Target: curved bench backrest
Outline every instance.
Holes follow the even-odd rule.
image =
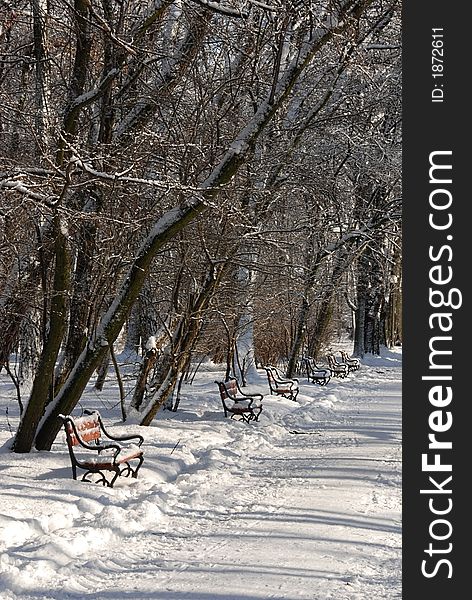
[[[101,438],[100,424],[98,418],[94,416],[85,416],[74,419],[70,418],[66,423],[66,428],[68,440],[72,446],[79,445],[81,441],[87,443],[91,441],[97,441]]]

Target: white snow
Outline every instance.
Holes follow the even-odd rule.
[[[14,388],[3,372],[0,376],[0,478],[0,600],[259,600],[348,600],[401,598],[401,351],[387,351],[382,358],[363,359],[361,369],[344,380],[332,380],[326,387],[310,384],[301,376],[299,402],[269,396],[265,378],[247,390],[265,394],[260,421],[249,425],[224,418],[215,380],[223,376],[216,366],[198,372],[192,385],[184,385],[178,412],[161,412],[151,427],[119,424],[119,396],[113,380],[99,396],[90,385],[81,401],[82,407],[99,410],[109,431],[143,434],[145,459],[137,480],[120,478],[113,489],[72,480],[68,453],[62,432],[50,451],[22,455],[10,453],[7,447],[18,419]]]
[[[148,350],[157,349],[157,341],[155,336],[150,336],[147,341],[145,347]]]

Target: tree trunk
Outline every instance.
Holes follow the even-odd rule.
[[[70,260],[67,237],[61,217],[56,213],[54,220],[55,246],[55,268],[51,302],[49,326],[47,335],[30,395],[30,399],[20,422],[13,448],[15,452],[29,452],[33,445],[35,433],[46,406],[53,395],[53,381],[56,361],[65,333],[67,319],[68,297],[70,285]]]
[[[223,275],[229,267],[229,260],[217,268],[212,265],[199,293],[189,304],[187,312],[180,320],[175,331],[171,346],[163,354],[163,362],[159,371],[159,378],[154,384],[156,391],[142,410],[141,425],[149,425],[159,410],[166,402],[174,390],[179,377],[188,367],[192,351],[201,332],[204,321],[203,316],[220,282]]]
[[[236,351],[238,358],[238,367],[239,373],[235,370],[235,374],[244,386],[249,381],[256,381],[259,377],[256,368],[255,362],[254,339],[254,325],[253,302],[255,275],[254,271],[248,266],[240,266],[237,273],[238,285],[238,304],[241,310],[236,331]],[[244,253],[251,262],[257,262],[257,256],[252,252]]]
[[[394,252],[392,269],[390,277],[388,300],[386,307],[385,324],[386,336],[385,343],[387,347],[392,347],[402,342],[402,314],[401,291],[401,276],[402,272],[401,249],[399,245]]]
[[[55,381],[55,390],[58,391],[70,373],[87,342],[87,332],[90,320],[90,314],[93,302],[91,298],[92,272],[96,246],[96,227],[94,223],[85,223],[80,226],[77,239],[80,240],[74,277],[74,288],[72,296],[68,332],[61,362],[57,370]]]
[[[139,355],[141,344],[141,333],[139,313],[140,313],[138,301],[132,307],[126,323],[126,329],[125,352],[132,355]]]
[[[39,357],[41,353],[40,324],[40,315],[35,311],[30,311],[23,320],[20,326],[19,337],[19,353],[18,376],[20,382],[32,381],[37,370]]]
[[[309,302],[305,295],[302,299],[301,307],[298,314],[294,339],[290,353],[286,375],[287,378],[292,378],[295,372],[299,355],[300,355],[302,349],[305,333],[309,310]]]
[[[357,296],[357,304],[355,324],[354,343],[354,351],[353,349],[354,356],[364,357],[365,353],[365,325],[366,303],[365,293],[362,293],[360,289]]]
[[[112,305],[102,319],[93,338],[89,341],[76,363],[68,378],[63,385],[50,410],[41,424],[36,439],[36,448],[42,450],[50,448],[61,426],[59,414],[68,414],[77,404],[86,385],[108,350],[108,344],[115,341],[140,291],[149,270],[151,262],[157,252],[163,245],[189,222],[203,209],[203,202],[189,207],[172,211],[160,220],[142,247],[118,293]]]
[[[47,293],[47,286],[43,279],[52,262],[54,254],[53,248],[54,244],[51,226],[47,225],[39,233],[39,249],[31,244],[30,255],[26,255],[27,249],[22,255],[17,257],[9,275],[1,288],[0,311],[0,338],[2,342],[0,346],[0,371],[3,364],[9,360],[10,355],[20,342],[20,333],[25,319],[32,318],[31,309],[32,300],[38,296],[42,283],[44,297]],[[45,332],[46,324],[44,321],[41,328],[41,332]],[[44,342],[45,334],[42,341]]]
[[[353,258],[350,246],[352,241],[339,247],[334,257],[334,262],[331,274],[328,281],[325,281],[320,300],[317,303],[318,308],[316,322],[311,333],[312,342],[310,351],[313,357],[317,359],[323,346],[327,341],[329,327],[331,323],[333,313],[335,297],[340,283]]]
[[[110,364],[111,358],[110,352],[107,352],[104,356],[101,362],[97,368],[97,377],[96,382],[94,387],[98,391],[102,391],[107,375]]]
[[[141,408],[147,384],[148,378],[155,364],[158,357],[157,349],[152,348],[147,351],[142,363],[138,377],[136,382],[135,389],[131,403],[131,408],[139,412]]]
[[[365,343],[366,337],[366,318],[368,310],[368,298],[369,276],[370,263],[366,252],[361,255],[358,261],[357,291],[356,300],[356,313],[354,339],[354,355],[363,358],[366,351]]]

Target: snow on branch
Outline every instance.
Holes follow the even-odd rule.
[[[17,180],[5,180],[0,182],[0,188],[4,188],[18,193],[28,198],[39,201],[48,205],[52,206],[52,201],[51,197],[46,196],[33,191],[27,187],[27,186],[24,182]]]
[[[201,6],[219,14],[226,16],[234,17],[239,18],[246,18],[250,15],[248,12],[244,12],[239,8],[235,8],[231,7],[226,4],[221,4],[219,0],[190,0],[193,2]]]
[[[212,172],[202,186],[206,189],[218,187],[227,182],[237,168],[238,163],[243,162],[245,155],[257,139],[264,128],[270,121],[276,112],[288,97],[301,74],[318,52],[328,41],[348,27],[354,14],[366,10],[373,0],[363,0],[357,1],[345,0],[339,8],[337,14],[331,16],[329,25],[325,28],[319,28],[308,33],[303,42],[299,52],[293,59],[282,75],[269,95],[260,105],[254,116],[236,137],[218,166]]]
[[[133,177],[127,175],[133,167],[128,168],[122,172],[109,173],[94,169],[90,163],[81,159],[75,154],[71,159],[71,163],[80,169],[97,179],[114,183],[120,182],[127,183],[142,184],[166,190],[177,189],[181,191],[186,191],[194,193],[198,191],[197,188],[186,186],[182,186],[179,182],[170,180],[149,179],[145,178]]]
[[[89,9],[91,13],[99,24],[102,29],[110,38],[115,44],[119,46],[132,56],[136,55],[136,50],[124,41],[116,36],[112,30],[107,22],[95,11],[90,3]]]
[[[110,82],[119,74],[119,70],[117,68],[113,68],[108,72],[96,88],[78,96],[70,103],[68,112],[72,113],[89,104],[97,98],[102,95],[104,91]]]

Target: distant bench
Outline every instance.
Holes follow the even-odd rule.
[[[254,421],[258,421],[259,416],[262,411],[262,406],[263,394],[247,394],[242,391],[236,378],[231,377],[225,381],[214,381],[218,386],[225,417],[230,416],[231,419],[242,420],[247,423]]]
[[[291,379],[283,377],[276,367],[269,365],[263,368],[266,371],[271,395],[280,395],[291,400],[296,401],[299,390],[299,383],[298,379]]]
[[[315,361],[313,357],[304,357],[302,361],[305,367],[306,372],[308,381],[323,386],[328,384],[331,378],[332,374],[331,369],[326,367],[318,366]]]
[[[341,350],[340,353],[343,360],[346,365],[347,363],[349,371],[356,371],[360,369],[360,363],[359,359],[351,357],[346,351]]]
[[[334,377],[345,378],[349,373],[349,366],[344,362],[339,362],[334,354],[335,353],[331,353],[326,356],[328,363],[329,367],[331,370]]]
[[[131,476],[135,479],[144,460],[142,446],[144,439],[141,435],[121,436],[112,436],[105,428],[98,411],[85,411],[84,416],[78,417],[59,415],[63,422],[71,461],[73,479],[77,480],[77,469],[85,470],[81,480],[90,482],[101,483],[105,486],[112,487],[119,476]],[[136,439],[136,443],[122,444]],[[107,478],[107,473],[112,473],[111,479]],[[97,479],[92,475],[98,475]]]

